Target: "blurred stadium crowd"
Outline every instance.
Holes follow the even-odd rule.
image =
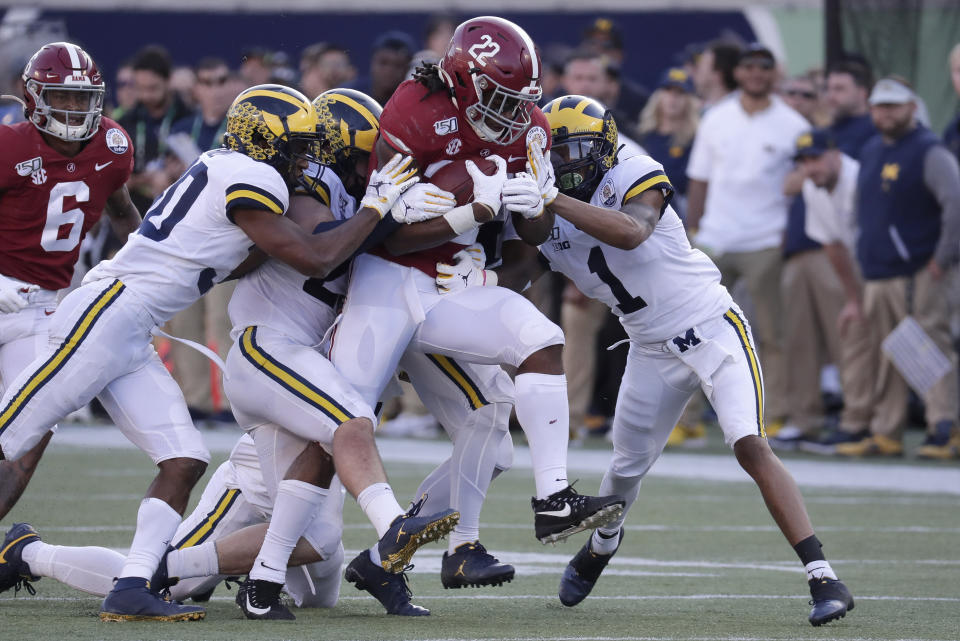
[[[753,320],[765,377],[769,436],[774,447],[828,455],[902,457],[904,430],[917,426],[927,430],[916,457],[960,460],[957,364],[960,301],[957,263],[960,252],[960,113],[942,133],[931,132],[923,103],[904,77],[875,78],[868,61],[853,52],[829,66],[788,78],[770,48],[725,38],[684,48],[655,87],[643,88],[630,77],[635,60],[623,59],[623,34],[612,20],[600,17],[588,25],[580,42],[538,42],[545,66],[544,103],[561,94],[595,97],[614,112],[625,154],[646,153],[662,163],[678,193],[672,204],[686,222],[691,242],[714,258],[728,287]],[[421,40],[400,30],[384,33],[372,40],[370,69],[356,69],[345,43],[318,42],[297,53],[249,48],[240,61],[206,57],[189,66],[175,66],[163,46],[147,45],[107,80],[108,113],[127,130],[136,148],[136,166],[128,189],[141,212],[204,151],[219,146],[229,105],[242,89],[269,81],[296,87],[311,98],[332,87],[347,86],[365,92],[383,104],[416,66],[437,61],[460,19],[440,15],[427,23]],[[605,348],[626,336],[608,309],[553,273],[527,292],[533,301],[564,328],[572,430],[579,439],[601,436],[608,427],[627,352]],[[216,424],[233,420],[208,359],[179,344],[163,344],[162,351],[182,389],[195,420]],[[225,356],[230,343],[226,309],[233,285],[225,282],[170,322],[169,333],[210,345]],[[433,435],[440,431],[409,390],[380,429],[386,434]],[[703,443],[712,414],[704,397],[689,407],[668,445],[693,447]],[[76,283],[88,268],[120,247],[106,224],[86,238]],[[960,94],[960,43],[943,64],[943,78]],[[1,123],[23,119],[20,107],[10,102],[0,109]]]

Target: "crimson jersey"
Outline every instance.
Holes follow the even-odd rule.
[[[65,288],[70,284],[81,241],[87,232],[99,219],[109,196],[125,184],[132,170],[135,155],[128,135],[116,122],[103,117],[98,131],[75,158],[62,156],[47,144],[33,123],[25,122],[0,127],[0,235],[0,274],[38,285],[44,289],[53,290]]]
[[[428,88],[414,80],[408,80],[400,85],[385,106],[380,118],[380,135],[388,145],[399,152],[413,155],[423,173],[433,164],[441,161],[478,159],[497,154],[506,160],[508,174],[526,171],[526,147],[529,140],[538,137],[545,151],[550,148],[550,127],[546,118],[538,107],[534,107],[526,134],[511,144],[505,146],[482,140],[468,123],[462,119],[457,108],[445,92],[439,91],[427,96]],[[437,247],[400,256],[392,256],[380,247],[370,252],[399,264],[416,268],[435,277],[437,262],[451,263],[453,255],[465,246],[453,242],[447,242]]]

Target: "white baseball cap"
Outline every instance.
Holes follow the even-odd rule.
[[[876,83],[869,97],[869,102],[871,105],[886,104],[904,104],[917,101],[914,93],[908,86],[897,80],[892,78],[883,78]]]

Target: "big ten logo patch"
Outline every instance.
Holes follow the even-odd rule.
[[[550,236],[551,245],[554,251],[562,251],[571,248],[570,241],[561,239],[560,227],[556,226],[551,229]]]

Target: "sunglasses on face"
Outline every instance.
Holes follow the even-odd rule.
[[[789,89],[784,92],[786,96],[795,97],[799,97],[810,100],[816,99],[817,95],[813,92],[803,90],[795,89]]]

